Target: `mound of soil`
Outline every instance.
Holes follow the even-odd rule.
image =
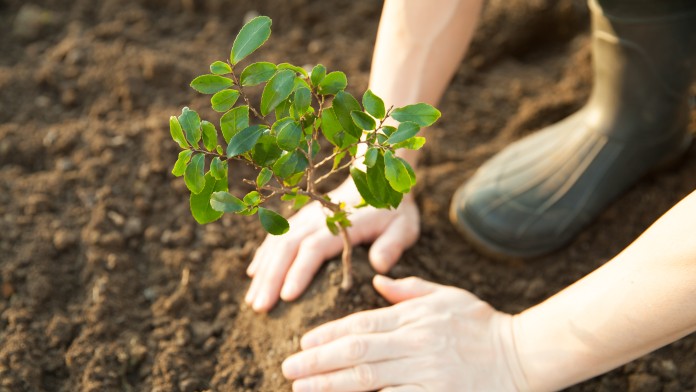
[[[0,0],[0,191],[0,391],[277,391],[290,389],[280,372],[280,361],[298,349],[298,337],[313,326],[359,310],[387,305],[371,288],[365,248],[356,249],[357,285],[347,296],[337,291],[338,263],[332,260],[320,273],[308,293],[298,302],[280,305],[268,315],[257,315],[242,304],[248,282],[244,269],[264,235],[255,218],[228,216],[213,224],[199,227],[189,214],[185,184],[169,173],[179,148],[169,139],[167,119],[182,107],[207,108],[207,99],[186,87],[210,62],[224,57],[245,17],[261,13],[273,18],[274,36],[255,58],[304,64],[320,63],[347,72],[354,94],[365,89],[381,3],[368,0],[290,0],[279,2],[264,0],[35,0]],[[441,103],[443,119],[431,133],[419,173],[417,200],[422,214],[422,237],[391,273],[396,277],[413,275],[470,290],[502,311],[517,312],[539,302],[606,262],[695,186],[696,148],[692,148],[680,167],[643,180],[562,251],[531,263],[500,263],[476,253],[447,221],[447,209],[452,192],[487,158],[521,136],[569,115],[586,101],[591,84],[587,9],[581,0],[489,1],[471,51]],[[696,389],[696,337],[691,336],[627,365],[570,389],[574,391],[679,391]],[[691,131],[696,130],[696,110],[692,112]]]

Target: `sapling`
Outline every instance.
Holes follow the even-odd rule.
[[[383,100],[367,89],[360,102],[346,91],[347,79],[344,73],[337,71],[329,72],[321,63],[309,70],[287,63],[254,62],[239,70],[239,63],[266,42],[271,33],[271,18],[259,16],[246,23],[235,38],[228,61],[216,61],[210,65],[210,73],[196,77],[190,86],[200,93],[212,95],[210,102],[213,110],[222,114],[218,125],[201,119],[196,111],[184,106],[180,115],[170,117],[170,131],[173,139],[182,149],[172,171],[175,176],[183,176],[190,193],[190,206],[193,217],[201,224],[218,220],[225,212],[246,215],[257,214],[263,228],[272,235],[282,235],[289,230],[289,222],[279,214],[262,205],[276,195],[297,209],[312,200],[320,203],[326,214],[326,225],[333,235],[340,235],[343,242],[342,262],[343,266],[342,289],[348,289],[352,286],[351,259],[352,247],[347,229],[351,225],[349,214],[351,210],[367,206],[379,208],[396,208],[416,182],[414,171],[406,161],[396,155],[398,149],[420,149],[426,140],[417,135],[421,127],[431,126],[439,117],[441,112],[424,102],[397,108],[386,108]],[[340,172],[348,171],[362,199],[361,204],[349,206],[343,201],[333,199],[318,189],[318,185]],[[229,166],[234,160],[253,168],[256,177],[240,179],[253,188],[240,199],[229,192]],[[263,84],[260,102],[255,106],[246,89]],[[359,160],[363,160],[365,171],[353,165]],[[320,145],[332,146],[321,151]]]

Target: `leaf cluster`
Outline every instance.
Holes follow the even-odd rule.
[[[350,225],[345,206],[316,191],[316,185],[338,172],[348,169],[365,204],[380,208],[396,208],[416,182],[414,171],[406,161],[396,155],[398,149],[420,149],[426,140],[418,134],[421,128],[432,125],[440,116],[440,111],[423,103],[388,109],[382,99],[368,89],[359,100],[348,92],[346,75],[339,71],[329,72],[321,63],[310,70],[287,63],[254,62],[242,68],[239,63],[264,44],[271,34],[271,19],[260,15],[244,25],[234,41],[228,61],[216,61],[210,65],[210,73],[195,77],[190,86],[201,94],[209,94],[212,109],[222,115],[217,123],[202,120],[197,112],[187,107],[183,108],[180,115],[170,117],[170,136],[182,149],[172,171],[175,176],[182,176],[191,193],[190,204],[192,215],[201,224],[217,220],[226,212],[248,215],[257,214],[264,229],[272,234],[284,234],[289,228],[288,222],[279,214],[261,205],[276,194],[298,208],[313,199],[321,203],[332,213],[327,217],[327,226],[334,233]],[[231,161],[238,161],[257,169],[257,178],[241,180],[255,188],[240,199],[229,192],[229,167]],[[255,86],[264,87],[258,106],[252,105],[245,89]],[[331,143],[331,151],[320,155],[320,142],[322,138]],[[364,159],[365,172],[352,164],[358,159]],[[319,169],[331,165],[327,173],[319,176]]]

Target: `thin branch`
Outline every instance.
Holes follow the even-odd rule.
[[[240,82],[238,78],[234,72],[231,73],[234,83],[239,89],[240,94],[251,111],[254,115],[266,125],[270,128],[272,125],[266,118],[259,113],[257,111],[251,103]]]

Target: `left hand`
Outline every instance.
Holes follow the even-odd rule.
[[[323,325],[307,333],[301,340],[302,351],[286,359],[281,367],[286,378],[294,380],[293,391],[463,391],[474,390],[478,391],[519,390],[524,380],[516,357],[512,332],[512,316],[499,312],[467,291],[427,282],[417,278],[394,280],[381,276],[376,276],[373,283],[378,292],[395,305],[386,308],[362,312]]]

